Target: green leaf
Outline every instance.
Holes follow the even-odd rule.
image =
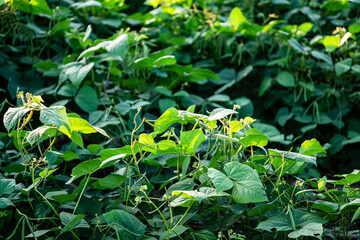
[[[29,133],[26,137],[26,141],[30,143],[32,145],[38,141],[39,141],[42,136],[48,131],[48,135],[51,130],[52,130],[54,134],[56,128],[49,126],[41,126],[37,128],[30,132]]]
[[[177,105],[176,102],[170,99],[160,99],[159,102],[159,107],[161,112],[163,112],[172,107],[175,107]]]
[[[246,21],[246,19],[241,10],[237,7],[235,7],[231,12],[228,20],[228,24],[236,31],[237,31],[240,24]]]
[[[55,26],[51,29],[49,34],[52,35],[53,35],[60,32],[61,33],[62,33],[69,28],[69,26],[71,22],[71,21],[72,20],[69,19],[61,21],[54,25]],[[57,67],[56,65],[55,68]]]
[[[47,3],[46,0],[30,0],[32,1],[24,0],[15,0],[10,2],[12,2],[12,7],[15,9],[29,13],[36,14],[43,14],[52,15],[52,12]],[[9,0],[6,0],[6,2],[9,2]]]
[[[332,52],[337,49],[340,45],[341,38],[337,36],[327,36],[320,40],[320,43],[322,43],[328,52]]]
[[[325,176],[323,177],[320,179],[319,178],[318,185],[318,190],[321,191],[325,190],[326,187],[327,177]]]
[[[313,155],[319,153],[326,153],[326,152],[320,144],[316,139],[310,139],[312,140],[307,140],[302,143],[300,147],[299,153],[305,155]]]
[[[327,213],[335,213],[339,208],[339,204],[331,202],[318,200],[319,201],[315,201],[315,204],[312,205],[311,208],[314,209],[320,210]]]
[[[70,137],[71,140],[79,146],[79,147],[84,148],[83,140],[80,134],[78,134],[80,133],[76,131],[72,131]],[[63,131],[64,129],[60,129],[60,131],[65,133],[66,135],[65,131]]]
[[[127,44],[128,38],[127,34],[122,34],[113,40],[105,41],[99,43],[95,46],[89,48],[84,51],[79,55],[78,59],[79,59],[93,55],[94,53],[100,49],[104,49],[108,52],[112,54],[112,55],[119,56],[124,59],[126,52],[127,48]]]
[[[290,214],[281,213],[277,215],[269,218],[267,220],[263,221],[258,225],[256,229],[268,231],[272,231],[272,229],[276,229],[276,231],[289,231],[293,230],[293,227],[291,218]],[[293,212],[292,213],[293,222],[295,226],[296,227],[300,226],[303,227],[307,225],[308,224],[316,224],[314,223],[323,224],[327,222],[327,221],[316,215],[298,210],[289,210]]]
[[[3,209],[8,207],[9,206],[14,206],[14,205],[10,199],[6,198],[0,198],[0,209]]]
[[[349,30],[350,33],[355,34],[356,34],[360,32],[360,23],[358,23],[350,25],[348,30]]]
[[[21,118],[31,110],[31,109],[26,107],[12,108],[10,107],[5,114],[3,120],[4,125],[8,132],[16,125],[17,125],[18,120]]]
[[[343,179],[336,181],[332,182],[333,184],[340,185],[350,185],[360,181],[360,170],[355,169],[352,173],[348,174],[338,175],[334,175],[337,177],[344,177]]]
[[[48,71],[53,68],[58,68],[56,67],[59,66],[51,61],[41,61],[34,65],[34,67],[39,68],[45,71]]]
[[[199,230],[201,231],[197,231],[193,233],[196,239],[197,240],[217,240],[217,237],[211,232],[207,230]]]
[[[115,174],[111,174],[101,179],[99,179],[91,185],[98,189],[105,190],[103,189],[108,189],[112,190],[121,186],[121,185],[126,179],[126,177],[124,176],[119,175]]]
[[[158,135],[159,134],[163,132],[170,126],[175,123],[181,123],[182,121],[182,119],[177,109],[173,108],[170,108],[167,110],[155,121],[154,126],[154,133],[155,131]]]
[[[184,153],[187,154],[195,154],[200,144],[205,141],[205,136],[202,130],[200,129],[194,129],[196,130],[188,131],[184,131],[180,132],[180,140],[181,138],[180,146],[181,146]]]
[[[231,181],[229,177],[228,177],[223,173],[213,168],[209,168],[207,173],[211,180],[211,181],[218,192],[220,192],[228,190],[232,188],[234,184],[233,181]]]
[[[207,79],[218,80],[220,79],[219,76],[209,69],[194,69],[189,73],[185,73],[182,79],[182,80],[186,82],[193,82],[197,83]]]
[[[337,76],[339,76],[343,74],[344,73],[345,73],[351,69],[352,59],[348,58],[346,59],[336,63],[335,66],[336,77]]]
[[[305,50],[296,39],[293,38],[287,41],[291,44],[290,45],[296,52],[304,54],[307,52]]]
[[[67,151],[63,154],[63,158],[65,161],[69,161],[75,159],[80,159],[78,155],[71,151]]]
[[[199,203],[208,198],[215,197],[225,196],[229,196],[229,194],[222,192],[220,192],[216,189],[207,187],[203,187],[198,190],[200,191],[195,190],[191,191],[181,190],[176,191],[172,191],[172,195],[175,196],[175,195],[180,196],[196,201],[200,202]]]
[[[316,160],[316,158],[311,156],[307,156],[302,154],[290,152],[277,150],[275,149],[269,149],[269,155],[272,156],[280,158],[282,158],[282,155],[284,155],[284,158],[287,159],[299,162],[313,163],[311,164],[317,165]]]
[[[71,67],[68,68],[65,73],[73,84],[75,86],[78,88],[82,82],[88,74],[95,64],[92,62],[89,63],[85,65],[85,64],[78,62],[74,63],[71,63]]]
[[[247,215],[250,216],[258,216],[258,217],[262,216],[266,213],[270,211],[274,210],[278,208],[275,204],[272,203],[261,205],[254,207],[247,211]]]
[[[135,240],[140,240],[143,236],[144,235],[146,230],[146,226],[138,219],[134,216],[122,210],[113,210],[102,215],[104,216],[104,217],[109,226],[111,226],[119,233],[120,237],[120,239]]]
[[[225,173],[232,179],[235,180],[234,188],[233,189],[232,196],[235,202],[240,203],[251,203],[267,201],[268,200],[265,195],[265,191],[257,173],[257,172],[250,167],[244,164],[237,162],[232,162],[225,164],[224,169]]]
[[[72,97],[76,95],[77,89],[73,84],[67,84],[63,86],[57,91],[57,94],[63,96],[68,97]]]
[[[320,223],[310,223],[308,224],[307,224],[300,229],[292,232],[288,234],[288,237],[291,238],[298,238],[302,236],[317,237],[315,238],[322,239],[321,234],[322,236],[323,230],[323,225]]]
[[[355,212],[352,218],[351,222],[352,222],[359,218],[360,214],[360,206]]]
[[[360,198],[357,198],[348,203],[343,204],[340,208],[340,213],[345,214],[345,213],[355,211],[356,208],[357,210],[360,205]]]
[[[250,128],[246,133],[239,141],[239,142],[243,144],[247,147],[252,146],[266,146],[268,143],[268,138],[265,134],[258,130],[254,128]]]
[[[328,10],[336,12],[339,11],[350,8],[350,4],[349,4],[348,0],[327,0],[322,6],[328,9]]]
[[[223,118],[229,115],[234,114],[235,114],[239,113],[235,111],[230,109],[221,108],[217,108],[213,110],[210,115],[208,119],[208,121],[218,120]]]
[[[11,194],[15,189],[15,185],[16,183],[14,179],[0,179],[0,195],[5,194]]]
[[[62,106],[53,106],[51,107],[43,108],[40,112],[40,121],[44,124],[52,124],[58,127],[59,128],[62,126],[66,127],[65,128],[70,130],[70,125],[71,125],[66,113],[66,108]]]
[[[167,55],[169,56],[163,56],[154,61],[153,64],[157,67],[161,67],[165,65],[169,65],[176,64],[176,60],[175,56],[171,55]]]
[[[290,73],[286,71],[282,71],[277,75],[277,79],[276,79],[279,84],[285,87],[294,87],[295,85],[295,81],[294,76]]]
[[[81,118],[68,117],[71,125],[71,130],[80,132],[84,134],[99,133],[109,138],[105,131],[100,128],[93,126],[88,122],[85,120]]]
[[[143,144],[144,145],[142,149],[144,151],[146,151],[156,153],[157,145],[158,144],[154,143],[154,140],[152,136],[147,134],[141,134],[139,137],[139,142]]]
[[[87,222],[83,219],[86,216],[82,214],[76,215],[75,215],[65,212],[61,212],[60,215],[60,219],[62,224],[66,226],[61,230],[61,232],[65,232],[73,230],[75,228],[90,228],[90,227]]]
[[[163,140],[158,143],[158,148],[163,151],[168,151],[166,152],[172,153],[172,152],[176,153],[178,152],[177,147],[175,142],[171,140]]]
[[[87,174],[91,174],[97,170],[99,169],[100,165],[103,162],[100,160],[89,160],[79,164],[75,167],[72,170],[72,175],[77,178]]]
[[[96,91],[91,87],[87,86],[83,86],[79,91],[74,99],[76,104],[84,111],[89,113],[97,110],[98,106],[98,99]]]
[[[331,56],[326,55],[326,54],[319,51],[313,50],[312,52],[311,50],[311,55],[315,58],[321,60],[322,60],[327,63],[331,65],[333,65],[332,60],[330,57]]]
[[[128,36],[127,34],[121,34],[115,39],[109,42],[107,46],[105,47],[108,52],[114,55],[120,56],[124,59],[127,48]]]

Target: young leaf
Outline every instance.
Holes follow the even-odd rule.
[[[268,143],[268,138],[265,134],[258,130],[254,128],[251,128],[246,132],[245,136],[240,139],[239,142],[243,144],[247,147],[252,146],[266,146]]]
[[[163,132],[170,126],[175,123],[181,123],[182,119],[178,112],[178,110],[174,108],[170,108],[167,110],[155,121],[154,126],[154,133],[155,131],[158,135],[159,134]]]
[[[320,144],[316,139],[310,139],[312,140],[307,140],[302,143],[300,148],[299,153],[305,155],[312,155],[323,152],[323,153],[327,153],[326,152]]]
[[[196,151],[201,143],[205,141],[205,136],[202,130],[200,129],[194,129],[196,130],[188,131],[184,131],[180,132],[180,137],[181,141],[180,146],[181,146],[184,153],[187,154],[195,154]]]
[[[246,19],[241,10],[237,7],[235,7],[231,12],[229,17],[228,22],[230,26],[231,27],[236,31],[237,31],[240,24],[246,21]]]

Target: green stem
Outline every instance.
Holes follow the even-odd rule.
[[[79,197],[77,202],[73,211],[73,214],[75,214],[77,208],[79,203],[86,188],[90,178],[91,174],[88,174],[86,181],[82,190]]]

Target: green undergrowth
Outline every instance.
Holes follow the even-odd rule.
[[[0,183],[0,221],[1,237],[8,239],[139,239],[194,239],[198,240],[225,239],[346,239],[358,236],[358,218],[360,214],[359,190],[356,186],[360,180],[360,172],[356,170],[349,174],[339,175],[332,179],[326,177],[303,179],[297,174],[305,168],[311,168],[317,165],[317,158],[325,156],[326,151],[316,139],[306,140],[301,145],[286,149],[272,149],[268,147],[269,137],[254,126],[257,120],[250,117],[237,118],[239,106],[235,105],[233,109],[217,108],[206,114],[196,113],[194,105],[185,110],[169,108],[158,118],[154,120],[143,118],[138,124],[135,120],[129,144],[120,148],[107,148],[112,140],[105,131],[92,125],[75,113],[68,113],[64,106],[45,106],[42,97],[20,92],[17,96],[22,104],[6,111],[3,122],[9,133],[1,135],[11,150],[3,154]],[[133,119],[142,111],[139,107]],[[94,134],[89,144],[88,134]],[[102,141],[95,145],[93,141]]]
[[[314,137],[323,142],[328,153],[326,157],[319,160],[319,171],[304,172],[303,177],[318,177],[324,172],[330,177],[339,172],[332,169],[338,169],[343,173],[356,169],[359,150],[356,146],[360,140],[359,117],[360,95],[359,83],[360,69],[358,37],[360,31],[359,14],[359,0],[318,0],[314,1],[296,0],[243,1],[225,0],[170,0],[126,1],[90,0],[84,1],[62,0],[57,1],[33,0],[28,2],[21,0],[1,0],[0,5],[1,20],[0,39],[0,68],[2,98],[13,104],[17,89],[43,96],[49,104],[64,105],[72,112],[77,112],[95,126],[104,128],[121,146],[129,143],[137,106],[145,110],[139,114],[138,122],[144,117],[154,119],[170,107],[185,109],[194,104],[202,115],[216,108],[231,108],[235,103],[241,106],[239,113],[241,117],[249,116],[258,119],[256,125],[284,148],[299,144],[306,139]]]

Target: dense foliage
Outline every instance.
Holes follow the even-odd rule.
[[[360,83],[358,79],[360,72],[358,37],[360,30],[359,1],[337,0],[316,1],[284,0],[256,1],[212,0],[149,0],[145,2],[117,0],[58,1],[32,0],[0,0],[0,78],[4,101],[0,107],[4,125],[0,137],[0,237],[12,239],[32,238],[47,239],[218,239],[359,238],[360,199],[359,194],[360,171],[356,169],[360,138]]]

